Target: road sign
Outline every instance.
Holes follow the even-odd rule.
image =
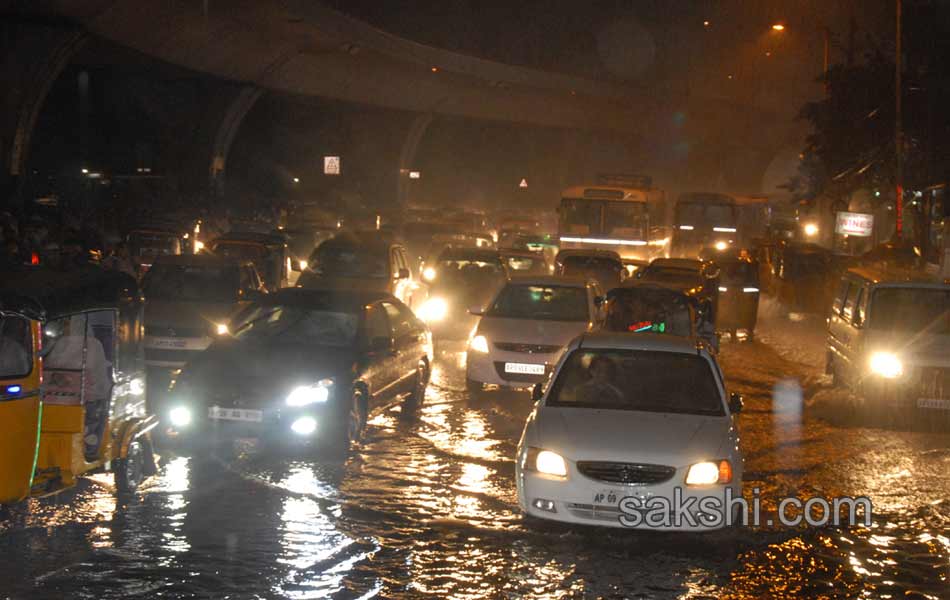
[[[519,188],[527,188],[528,186],[528,184],[525,178],[522,178],[519,184]]]
[[[341,175],[341,160],[339,156],[324,156],[324,174],[329,175]]]

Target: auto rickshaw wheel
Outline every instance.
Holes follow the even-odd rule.
[[[140,484],[154,469],[154,459],[150,445],[147,441],[133,440],[129,446],[126,457],[116,460],[113,468],[117,493],[121,496],[129,496],[134,494]],[[151,467],[148,466],[151,460]]]

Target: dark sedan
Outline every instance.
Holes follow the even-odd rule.
[[[421,404],[429,380],[432,351],[431,334],[411,310],[391,295],[373,292],[289,288],[267,296],[241,314],[238,321],[232,323],[229,331],[185,367],[175,384],[167,414],[163,415],[170,435],[192,445],[246,438],[301,441],[346,449],[361,439],[370,408],[403,397],[403,412],[411,412]]]

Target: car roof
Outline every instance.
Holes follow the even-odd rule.
[[[700,270],[704,262],[698,259],[674,258],[657,258],[650,262],[650,266],[665,268]]]
[[[914,269],[886,268],[866,266],[849,268],[847,272],[877,284],[913,284],[938,287],[950,287],[950,281],[937,275]]]
[[[369,290],[356,290],[346,287],[304,288],[294,287],[296,288],[283,288],[265,296],[258,302],[265,305],[288,304],[319,307],[345,306],[356,307],[383,300],[398,301],[394,296],[385,292]]]
[[[201,253],[197,254],[163,255],[157,257],[153,264],[164,265],[207,266],[241,266],[253,264],[252,261],[241,259],[243,260],[207,253]]]
[[[576,347],[586,349],[613,349],[654,351],[687,354],[700,354],[704,346],[703,342],[695,338],[650,333],[635,334],[620,332],[598,331],[599,332],[586,333],[578,339]]]
[[[556,286],[569,287],[585,287],[588,282],[587,278],[546,275],[514,275],[510,277],[510,283],[520,285]]]
[[[440,251],[438,257],[440,259],[463,257],[474,257],[491,259],[496,260],[500,259],[501,255],[498,250],[481,248],[465,247],[447,246]]]
[[[242,231],[232,231],[218,237],[212,241],[212,245],[223,242],[246,242],[268,244],[280,244],[286,242],[282,233],[266,233]]]

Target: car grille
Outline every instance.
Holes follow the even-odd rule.
[[[920,370],[919,388],[918,395],[923,398],[942,399],[950,399],[950,377],[947,376],[950,370],[940,367],[922,367]]]
[[[209,330],[205,330],[198,328],[174,327],[147,325],[145,327],[145,335],[156,337],[172,337],[195,338],[204,337],[209,334]]]
[[[497,375],[503,380],[512,382],[531,383],[538,383],[546,380],[550,374],[552,369],[549,365],[545,365],[545,373],[542,375],[538,375],[515,373],[509,373],[505,371],[505,362],[501,361],[494,363]]]
[[[647,464],[591,461],[578,461],[577,467],[580,473],[591,479],[605,482],[638,485],[658,484],[670,480],[675,473],[676,468],[668,466]]]
[[[494,342],[495,347],[502,351],[535,354],[549,354],[557,351],[562,347],[557,345],[546,345],[528,344],[516,343]]]
[[[577,518],[600,521],[609,521],[613,522],[618,521],[619,517],[623,514],[618,506],[611,506],[575,503],[565,503],[571,515]]]

